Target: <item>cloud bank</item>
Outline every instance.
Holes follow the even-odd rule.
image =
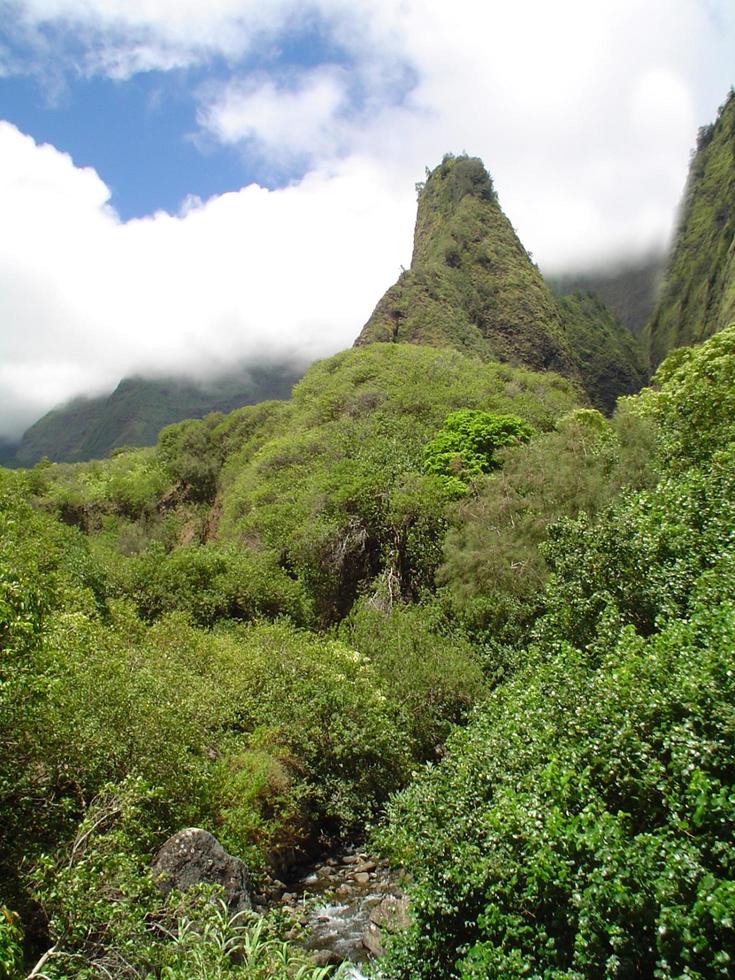
[[[312,173],[297,185],[272,192],[254,185],[203,203],[190,200],[176,217],[160,212],[146,219],[121,223],[108,205],[109,191],[94,171],[77,169],[69,157],[48,146],[39,146],[8,123],[0,123],[0,350],[1,436],[14,437],[39,415],[73,393],[110,390],[122,376],[135,372],[205,374],[232,367],[233,361],[321,357],[350,344],[381,293],[399,273],[397,255],[409,254],[413,204],[394,192],[375,167],[351,159],[331,174]]]
[[[124,84],[138,73],[226,64],[226,71],[192,90],[201,140],[242,152],[244,171],[252,157],[267,161],[275,174],[299,172],[288,186],[270,191],[254,185],[203,202],[183,201],[181,211],[122,223],[111,208],[103,174],[81,169],[51,146],[39,146],[6,122],[0,129],[0,436],[13,435],[65,396],[108,388],[130,371],[212,370],[242,357],[322,356],[349,344],[402,263],[408,266],[415,202],[413,183],[447,151],[481,155],[493,176],[504,208],[541,268],[555,272],[645,253],[667,241],[698,126],[710,121],[734,79],[735,10],[727,0],[584,0],[493,2],[429,0],[311,0],[209,0],[5,0],[6,23],[28,52],[24,70],[0,54],[0,72],[32,71],[41,77],[110,77]],[[288,41],[308,29],[321,35],[326,53],[317,64],[283,60]]]

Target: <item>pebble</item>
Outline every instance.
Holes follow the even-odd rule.
[[[370,880],[370,874],[366,872],[358,872],[353,874],[353,878],[356,883],[361,885],[368,884]]]

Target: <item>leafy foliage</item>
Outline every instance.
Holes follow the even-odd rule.
[[[522,644],[533,621],[543,611],[544,593],[549,567],[541,545],[546,541],[550,527],[563,517],[575,517],[583,510],[593,522],[625,486],[644,487],[655,481],[655,433],[651,422],[622,404],[612,424],[592,410],[576,410],[559,421],[556,431],[540,435],[526,445],[501,451],[502,469],[478,485],[476,493],[457,508],[444,548],[444,562],[436,575],[450,609],[494,647]],[[494,655],[501,658],[506,655],[497,648]]]
[[[514,416],[493,414],[465,409],[452,413],[445,419],[442,427],[424,449],[424,471],[444,478],[445,484],[452,495],[461,496],[467,491],[468,485],[473,479],[498,467],[498,462],[495,454],[498,449],[530,440],[533,430],[523,420]]]
[[[403,345],[373,345],[341,354],[313,366],[295,390],[287,428],[257,447],[247,460],[237,455],[237,467],[226,462],[223,471],[223,517],[218,530],[222,540],[249,543],[278,556],[278,560],[303,583],[321,622],[331,622],[344,616],[360,593],[371,589],[387,603],[417,599],[423,589],[432,587],[445,525],[445,508],[453,492],[443,479],[423,470],[423,448],[449,413],[462,409],[503,414],[514,412],[538,429],[550,429],[556,417],[576,403],[572,386],[553,375],[543,376],[505,366],[478,363],[457,353]]]
[[[121,452],[109,460],[75,465],[41,463],[25,475],[0,472],[0,805],[4,839],[0,859],[0,964],[19,974],[20,941],[44,954],[43,976],[320,977],[302,952],[283,942],[283,917],[229,919],[213,894],[158,895],[148,874],[152,852],[172,832],[192,823],[211,830],[255,870],[284,864],[313,847],[359,833],[388,807],[391,819],[377,839],[412,872],[414,927],[394,940],[384,967],[386,977],[512,977],[729,976],[733,943],[733,649],[735,645],[734,326],[660,366],[653,389],[620,401],[611,420],[579,404],[568,381],[435,348],[375,343],[313,365],[288,403],[273,402],[170,427],[154,449]],[[445,177],[457,191],[449,211],[469,199],[494,207],[493,187],[473,162],[447,160]]]
[[[731,605],[695,616],[691,623],[677,622],[646,644],[629,631],[610,647],[602,669],[594,670],[585,656],[567,647],[498,690],[466,731],[454,737],[447,761],[419,781],[392,806],[391,849],[415,870],[418,882],[413,897],[417,925],[396,947],[384,974],[397,977],[619,976],[628,974],[729,976],[731,969],[733,907],[731,838],[735,822],[730,751],[733,735],[732,645],[735,638],[735,611]]]
[[[616,976],[637,974],[662,976],[731,976],[735,899],[730,841],[735,825],[732,779],[734,645],[733,458],[729,388],[729,330],[660,371],[661,391],[645,395],[639,408],[658,417],[665,471],[655,488],[628,494],[594,520],[586,515],[557,524],[544,551],[554,570],[543,597],[546,609],[534,628],[535,642],[512,673],[476,711],[467,729],[451,737],[446,757],[394,801],[383,845],[415,871],[414,928],[396,941],[384,971],[388,977]],[[690,404],[702,441],[685,450]]]

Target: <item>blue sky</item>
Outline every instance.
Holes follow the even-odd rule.
[[[233,61],[213,53],[205,62],[166,70],[154,69],[119,78],[84,72],[85,46],[77,42],[72,33],[47,23],[42,25],[47,66],[38,62],[38,40],[12,30],[3,39],[6,59],[12,64],[29,67],[0,76],[0,105],[3,117],[39,141],[70,154],[78,166],[92,166],[103,176],[111,192],[110,202],[123,220],[143,216],[159,209],[176,212],[184,199],[192,195],[203,199],[256,182],[272,189],[302,177],[309,163],[306,158],[272,162],[239,146],[224,146],[201,131],[196,114],[206,92],[225,87],[232,77],[278,77],[285,85],[313,67],[328,65],[350,70],[351,54],[332,39],[322,18],[315,15],[277,39]]]
[[[59,400],[84,392],[107,390],[131,371],[209,373],[238,360],[322,356],[349,345],[384,290],[410,260],[416,181],[448,151],[481,155],[494,177],[502,205],[543,270],[587,267],[663,247],[671,229],[697,127],[712,120],[735,77],[735,10],[730,0],[579,0],[495,2],[487,0],[208,0],[0,0],[0,436],[12,437]]]

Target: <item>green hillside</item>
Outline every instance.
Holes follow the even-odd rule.
[[[735,317],[735,92],[731,91],[714,124],[700,130],[696,151],[691,163],[677,230],[657,306],[645,330],[652,366],[657,366],[671,349],[701,341],[727,326]]]
[[[51,948],[47,977],[94,976],[99,963],[145,975],[323,980],[301,943],[302,931],[280,901],[235,923],[205,896],[159,896],[150,877],[151,857],[169,834],[188,825],[209,829],[263,881],[297,859],[373,831],[371,844],[408,872],[413,926],[395,940],[380,969],[391,978],[728,975],[733,936],[732,785],[734,623],[732,535],[735,327],[662,366],[654,388],[620,402],[612,420],[579,405],[569,380],[426,346],[376,343],[312,365],[288,402],[273,401],[167,427],[154,446],[87,463],[41,464],[26,473],[0,472],[0,800],[6,844],[0,856],[0,931],[8,976],[20,979]],[[27,936],[26,966],[19,945],[21,925]]]
[[[0,978],[92,979],[101,977],[176,980],[344,980],[354,974],[339,932],[341,912],[370,914],[386,950],[366,971],[387,980],[586,980],[731,978],[735,960],[735,323],[667,357],[642,391],[643,372],[635,338],[590,291],[552,297],[499,208],[488,176],[478,160],[447,158],[421,191],[413,266],[379,304],[355,347],[313,364],[285,397],[167,424],[154,444],[80,462],[49,462],[0,474]],[[192,826],[210,833],[247,866],[252,908],[234,913],[220,884],[165,890],[151,868],[168,837]],[[110,415],[88,403],[67,419],[69,453],[133,437],[170,402],[195,404],[190,385],[121,383]],[[235,375],[216,391],[224,403],[244,389]],[[374,885],[405,892],[374,905]],[[296,879],[304,881],[324,889],[312,904]],[[265,372],[247,380],[267,390],[275,379]],[[330,945],[314,950],[314,921]],[[731,309],[725,285],[717,291],[719,309]]]
[[[568,341],[574,352],[584,387],[593,403],[607,413],[612,413],[618,396],[636,393],[644,385],[648,377],[643,350],[639,342],[631,332],[625,328],[596,294],[581,291],[558,297],[557,301]]]
[[[637,261],[614,263],[610,268],[602,267],[585,271],[545,276],[547,283],[557,295],[567,295],[574,292],[590,292],[596,295],[631,333],[640,338],[647,322],[653,312],[665,266],[665,255],[655,255]]]
[[[610,410],[617,394],[638,390],[642,381],[642,357],[627,331],[601,306],[573,301],[558,303],[501,209],[490,177],[479,158],[447,156],[429,175],[419,194],[412,265],[383,296],[355,343],[359,345],[383,341],[450,347],[484,358],[524,365],[535,370],[554,370],[581,383],[595,406]]]
[[[11,458],[14,465],[31,465],[43,457],[56,461],[77,461],[106,457],[116,447],[153,445],[163,427],[186,418],[200,418],[213,411],[229,411],[240,406],[270,399],[287,397],[292,386],[303,372],[299,368],[284,365],[269,367],[256,366],[202,383],[179,377],[150,379],[135,377],[123,379],[112,394],[91,398],[78,398],[49,412],[27,430]]]

